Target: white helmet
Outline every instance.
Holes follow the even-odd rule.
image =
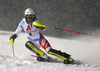
[[[36,15],[35,11],[31,8],[27,8],[25,11],[25,16],[28,15],[34,15],[35,16]]]

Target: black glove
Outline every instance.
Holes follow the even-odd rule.
[[[17,37],[17,35],[15,34],[11,36],[9,41],[10,43],[14,43],[14,41]]]

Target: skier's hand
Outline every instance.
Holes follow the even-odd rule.
[[[38,21],[34,21],[33,24],[34,26],[38,28],[45,27],[45,25],[43,25],[39,22]]]
[[[17,35],[15,34],[11,36],[9,40],[9,42],[13,44],[15,39],[17,38]]]

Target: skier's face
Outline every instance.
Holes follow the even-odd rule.
[[[30,23],[34,20],[30,18],[28,19],[27,19],[29,23]]]
[[[36,16],[32,15],[27,15],[26,17],[29,23],[31,23],[32,22],[34,17]]]

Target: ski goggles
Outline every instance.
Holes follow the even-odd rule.
[[[26,18],[29,19],[31,18],[32,19],[36,16],[34,15],[26,15]]]

